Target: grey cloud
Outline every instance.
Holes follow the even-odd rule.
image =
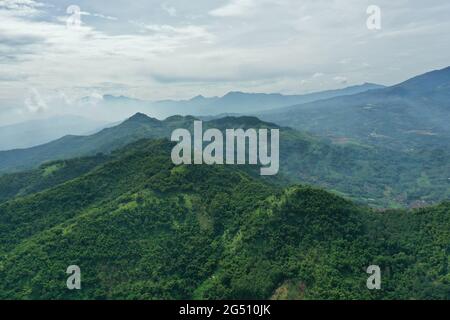
[[[28,35],[20,35],[2,34],[1,29],[0,27],[0,45],[5,46],[16,47],[27,46],[46,43],[45,42],[45,38],[43,37]]]
[[[111,91],[144,99],[185,98],[199,94],[221,95],[230,90],[294,93],[335,88],[340,85],[373,82],[391,84],[428,70],[447,66],[450,47],[449,21],[450,5],[446,0],[427,2],[417,0],[377,1],[382,11],[382,29],[374,32],[366,28],[366,8],[373,1],[365,0],[198,0],[189,2],[182,0],[116,0],[76,0],[82,11],[92,13],[83,17],[83,27],[77,32],[69,31],[58,17],[66,16],[65,9],[74,1],[66,0],[47,0],[44,6],[34,6],[15,14],[0,5],[0,62],[2,66],[2,76],[7,72],[2,84],[12,88],[31,87],[37,84],[48,90],[64,90],[73,95],[84,94],[90,88],[104,95]],[[21,81],[14,81],[14,74],[25,74]],[[39,9],[40,15],[31,13]]]

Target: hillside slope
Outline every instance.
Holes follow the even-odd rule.
[[[97,166],[109,159],[107,156],[101,154],[92,157],[53,161],[43,165],[36,169],[18,173],[7,174],[0,176],[0,203],[18,196],[24,196],[51,188],[88,172]]]
[[[421,75],[394,86],[365,92],[354,95],[338,97],[326,100],[318,101],[275,110],[269,113],[261,112],[260,119],[267,119],[278,124],[303,130],[338,139],[351,139],[358,142],[401,150],[443,148],[448,148],[450,141],[449,111],[450,107],[450,67]]]
[[[246,168],[221,166],[173,166],[170,160],[171,142],[143,140],[113,154],[113,158],[90,171],[51,189],[11,200],[0,205],[0,299],[211,299],[215,298],[244,299],[292,298],[299,299],[420,299],[450,299],[450,276],[448,268],[450,234],[450,206],[446,204],[420,211],[395,211],[383,214],[370,211],[324,191],[298,186],[284,190],[248,175]],[[383,271],[383,290],[375,292],[367,291],[365,269],[372,264],[379,264]],[[82,290],[67,291],[65,270],[70,265],[79,265],[82,273]]]
[[[0,127],[0,150],[7,150],[23,148],[28,148],[49,142],[69,134],[78,135],[91,133],[99,130],[105,127],[105,123],[94,121],[77,116],[56,116],[51,118],[24,122]]]
[[[97,153],[107,153],[143,138],[150,138],[169,137],[173,129],[180,125],[185,125],[187,124],[169,121],[163,122],[139,113],[116,126],[104,129],[99,132],[92,135],[84,136],[78,136],[70,135],[49,143],[31,148],[6,151],[0,151],[0,173],[4,173],[22,171],[36,167],[47,161],[69,159],[81,156],[94,155]],[[180,120],[192,124],[191,117],[187,117]]]

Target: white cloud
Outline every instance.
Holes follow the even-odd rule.
[[[348,79],[346,77],[342,76],[337,76],[332,79],[340,84],[346,84],[348,83]]]
[[[66,17],[56,18],[66,13],[60,0],[45,0],[45,4],[32,0],[0,0],[0,120],[4,119],[2,111],[18,100],[24,108],[24,98],[31,88],[37,88],[47,105],[47,111],[52,108],[54,91],[63,92],[72,99],[92,93],[132,96],[143,99],[186,98],[197,95],[220,95],[233,90],[261,92],[300,93],[335,88],[349,83],[378,82],[382,84],[393,84],[414,75],[447,65],[450,41],[448,13],[450,8],[447,0],[435,0],[436,5],[415,0],[396,2],[380,0],[379,4],[383,9],[383,29],[376,33],[369,32],[366,27],[366,10],[369,0],[243,0],[206,0],[190,3],[180,0],[162,0],[158,3],[142,0],[133,0],[133,6],[111,1],[105,6],[106,0],[77,0],[84,14],[82,27],[70,31],[66,26]],[[226,20],[216,17],[235,17]]]
[[[41,113],[45,111],[48,107],[46,103],[41,96],[39,92],[36,88],[31,88],[29,94],[25,99],[24,103],[27,108],[28,111],[32,113]]]
[[[0,10],[7,10],[10,14],[18,16],[35,16],[41,14],[42,12],[40,8],[43,8],[45,5],[42,3],[32,0],[0,0]]]
[[[91,13],[83,12],[82,14],[90,15],[91,16],[104,19],[109,20],[111,20],[114,21],[119,19],[117,17],[109,16],[104,15],[99,13]]]
[[[241,16],[249,14],[252,8],[256,6],[256,0],[231,0],[228,4],[213,10],[209,12],[210,15],[220,17],[228,17]]]
[[[180,27],[176,27],[169,25],[145,25],[144,28],[149,31],[155,32],[158,36],[163,37],[177,37],[179,41],[182,39],[186,40],[193,39],[198,39],[207,42],[212,42],[214,39],[214,35],[208,32],[206,28],[201,26],[189,25]]]
[[[300,81],[300,86],[304,86],[308,84],[309,82],[310,81],[304,79]]]
[[[175,7],[171,6],[166,3],[163,3],[161,6],[161,7],[165,12],[169,14],[169,16],[173,17],[177,16],[177,11]]]

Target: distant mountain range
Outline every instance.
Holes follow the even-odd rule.
[[[450,67],[421,75],[394,86],[388,87],[369,83],[337,90],[333,90],[302,95],[291,95],[231,92],[221,97],[204,97],[200,95],[189,100],[167,100],[152,102],[120,96],[106,95],[100,98],[87,97],[80,100],[80,104],[91,104],[88,117],[101,118],[105,115],[114,115],[112,119],[125,118],[139,111],[162,119],[175,114],[182,115],[193,115],[208,120],[241,114],[254,115],[262,119],[340,141],[351,141],[371,145],[380,145],[407,150],[414,148],[419,149],[425,146],[444,147],[450,144],[450,132],[448,110],[450,106]],[[82,118],[68,116],[46,120],[34,121],[0,128],[0,150],[26,148],[48,142],[69,134],[74,135],[87,134],[102,128],[104,124]]]
[[[55,140],[67,135],[87,135],[106,127],[108,123],[119,123],[118,119],[122,120],[138,112],[142,112],[160,118],[164,118],[174,115],[191,115],[202,116],[210,119],[246,112],[250,113],[258,111],[287,106],[340,96],[353,94],[383,87],[383,86],[368,83],[361,85],[340,89],[301,95],[291,95],[231,92],[222,97],[204,97],[200,95],[189,100],[166,100],[154,102],[130,98],[125,96],[104,95],[103,97],[84,97],[76,104],[80,110],[88,110],[86,117],[69,115],[63,116],[57,116],[47,119],[36,120],[0,127],[0,151],[7,150],[29,148]],[[103,121],[89,119],[105,119]]]
[[[383,86],[369,83],[366,83],[361,85],[353,86],[347,88],[320,92],[302,95],[291,95],[237,92],[231,92],[221,97],[205,97],[200,95],[188,100],[177,100],[147,101],[121,96],[104,95],[102,99],[86,97],[80,100],[80,104],[90,104],[95,105],[94,111],[100,115],[108,113],[118,115],[125,117],[138,112],[142,112],[158,118],[164,118],[175,114],[184,115],[209,116],[227,113],[227,114],[247,112],[248,113],[315,101],[340,96],[350,95],[375,89],[383,88]]]
[[[430,72],[413,78],[395,86],[368,91],[352,95],[343,96],[286,107],[257,113],[261,118],[284,125],[339,140],[352,140],[373,145],[387,146],[398,149],[445,147],[450,145],[450,67]]]
[[[216,97],[206,98],[202,96],[198,96],[190,100],[184,101],[163,101],[157,102],[151,107],[161,108],[169,111],[173,114],[211,115],[225,113],[234,113],[251,112],[283,107],[295,104],[305,103],[334,97],[350,95],[376,89],[383,88],[383,86],[369,83],[364,84],[337,90],[333,90],[301,95],[291,95],[273,94],[255,93],[231,92],[220,98]]]

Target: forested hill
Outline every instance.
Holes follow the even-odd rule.
[[[338,193],[357,202],[383,208],[413,207],[436,204],[450,198],[450,151],[441,149],[416,152],[412,151],[405,152],[347,141],[337,141],[322,139],[288,128],[262,121],[254,117],[227,117],[204,122],[204,128],[216,128],[223,130],[230,128],[280,128],[280,176],[288,183],[302,183],[321,187]],[[170,138],[172,131],[178,128],[192,129],[195,117],[172,116],[163,121],[151,118],[143,114],[137,114],[119,125],[90,136],[69,136],[45,145],[29,149],[0,152],[0,170],[17,170],[22,167],[33,168],[44,162],[42,167],[30,171],[0,176],[0,202],[14,196],[27,194],[29,190],[37,191],[73,177],[73,173],[69,174],[66,170],[74,170],[67,166],[65,170],[53,170],[59,167],[65,167],[66,160],[56,160],[90,155],[94,162],[87,164],[79,163],[80,168],[74,171],[82,173],[84,167],[89,168],[99,158],[107,156],[110,152],[143,138]],[[54,171],[53,175],[47,174]]]
[[[35,168],[44,163],[50,161],[70,159],[75,157],[86,156],[92,156],[98,153],[108,153],[115,150],[142,139],[151,138],[170,139],[172,133],[175,129],[182,128],[192,129],[195,120],[197,119],[191,116],[172,116],[162,121],[148,116],[142,113],[138,113],[118,125],[104,129],[94,134],[85,136],[78,136],[70,135],[43,145],[25,149],[20,149],[5,151],[0,151],[0,174],[5,173],[18,172]],[[205,123],[205,127],[232,128],[251,128],[249,127],[279,128],[276,125],[262,121],[254,117],[228,117],[221,119],[212,121]]]
[[[94,155],[98,153],[107,153],[125,146],[128,144],[144,138],[169,138],[172,130],[180,126],[192,125],[193,119],[192,117],[181,118],[173,117],[164,122],[149,117],[143,114],[138,113],[125,121],[119,125],[104,129],[97,133],[86,136],[78,136],[70,135],[46,144],[26,149],[21,149],[6,151],[0,151],[0,173],[7,173],[21,171],[31,169],[49,161],[68,159],[81,156]],[[184,120],[187,123],[179,123]]]
[[[249,174],[248,168],[237,166],[174,166],[170,160],[171,142],[142,140],[112,154],[91,169],[67,170],[76,163],[67,162],[65,167],[52,167],[53,175],[58,170],[79,171],[79,176],[67,179],[37,193],[31,193],[0,203],[0,298],[5,299],[247,299],[345,299],[395,299],[450,299],[449,247],[450,239],[450,204],[412,211],[375,212],[324,191],[302,186],[294,186],[283,190]],[[82,273],[82,290],[69,291],[66,287],[66,270],[69,265],[79,265]],[[368,265],[379,265],[382,270],[382,290],[370,291],[366,286]]]

